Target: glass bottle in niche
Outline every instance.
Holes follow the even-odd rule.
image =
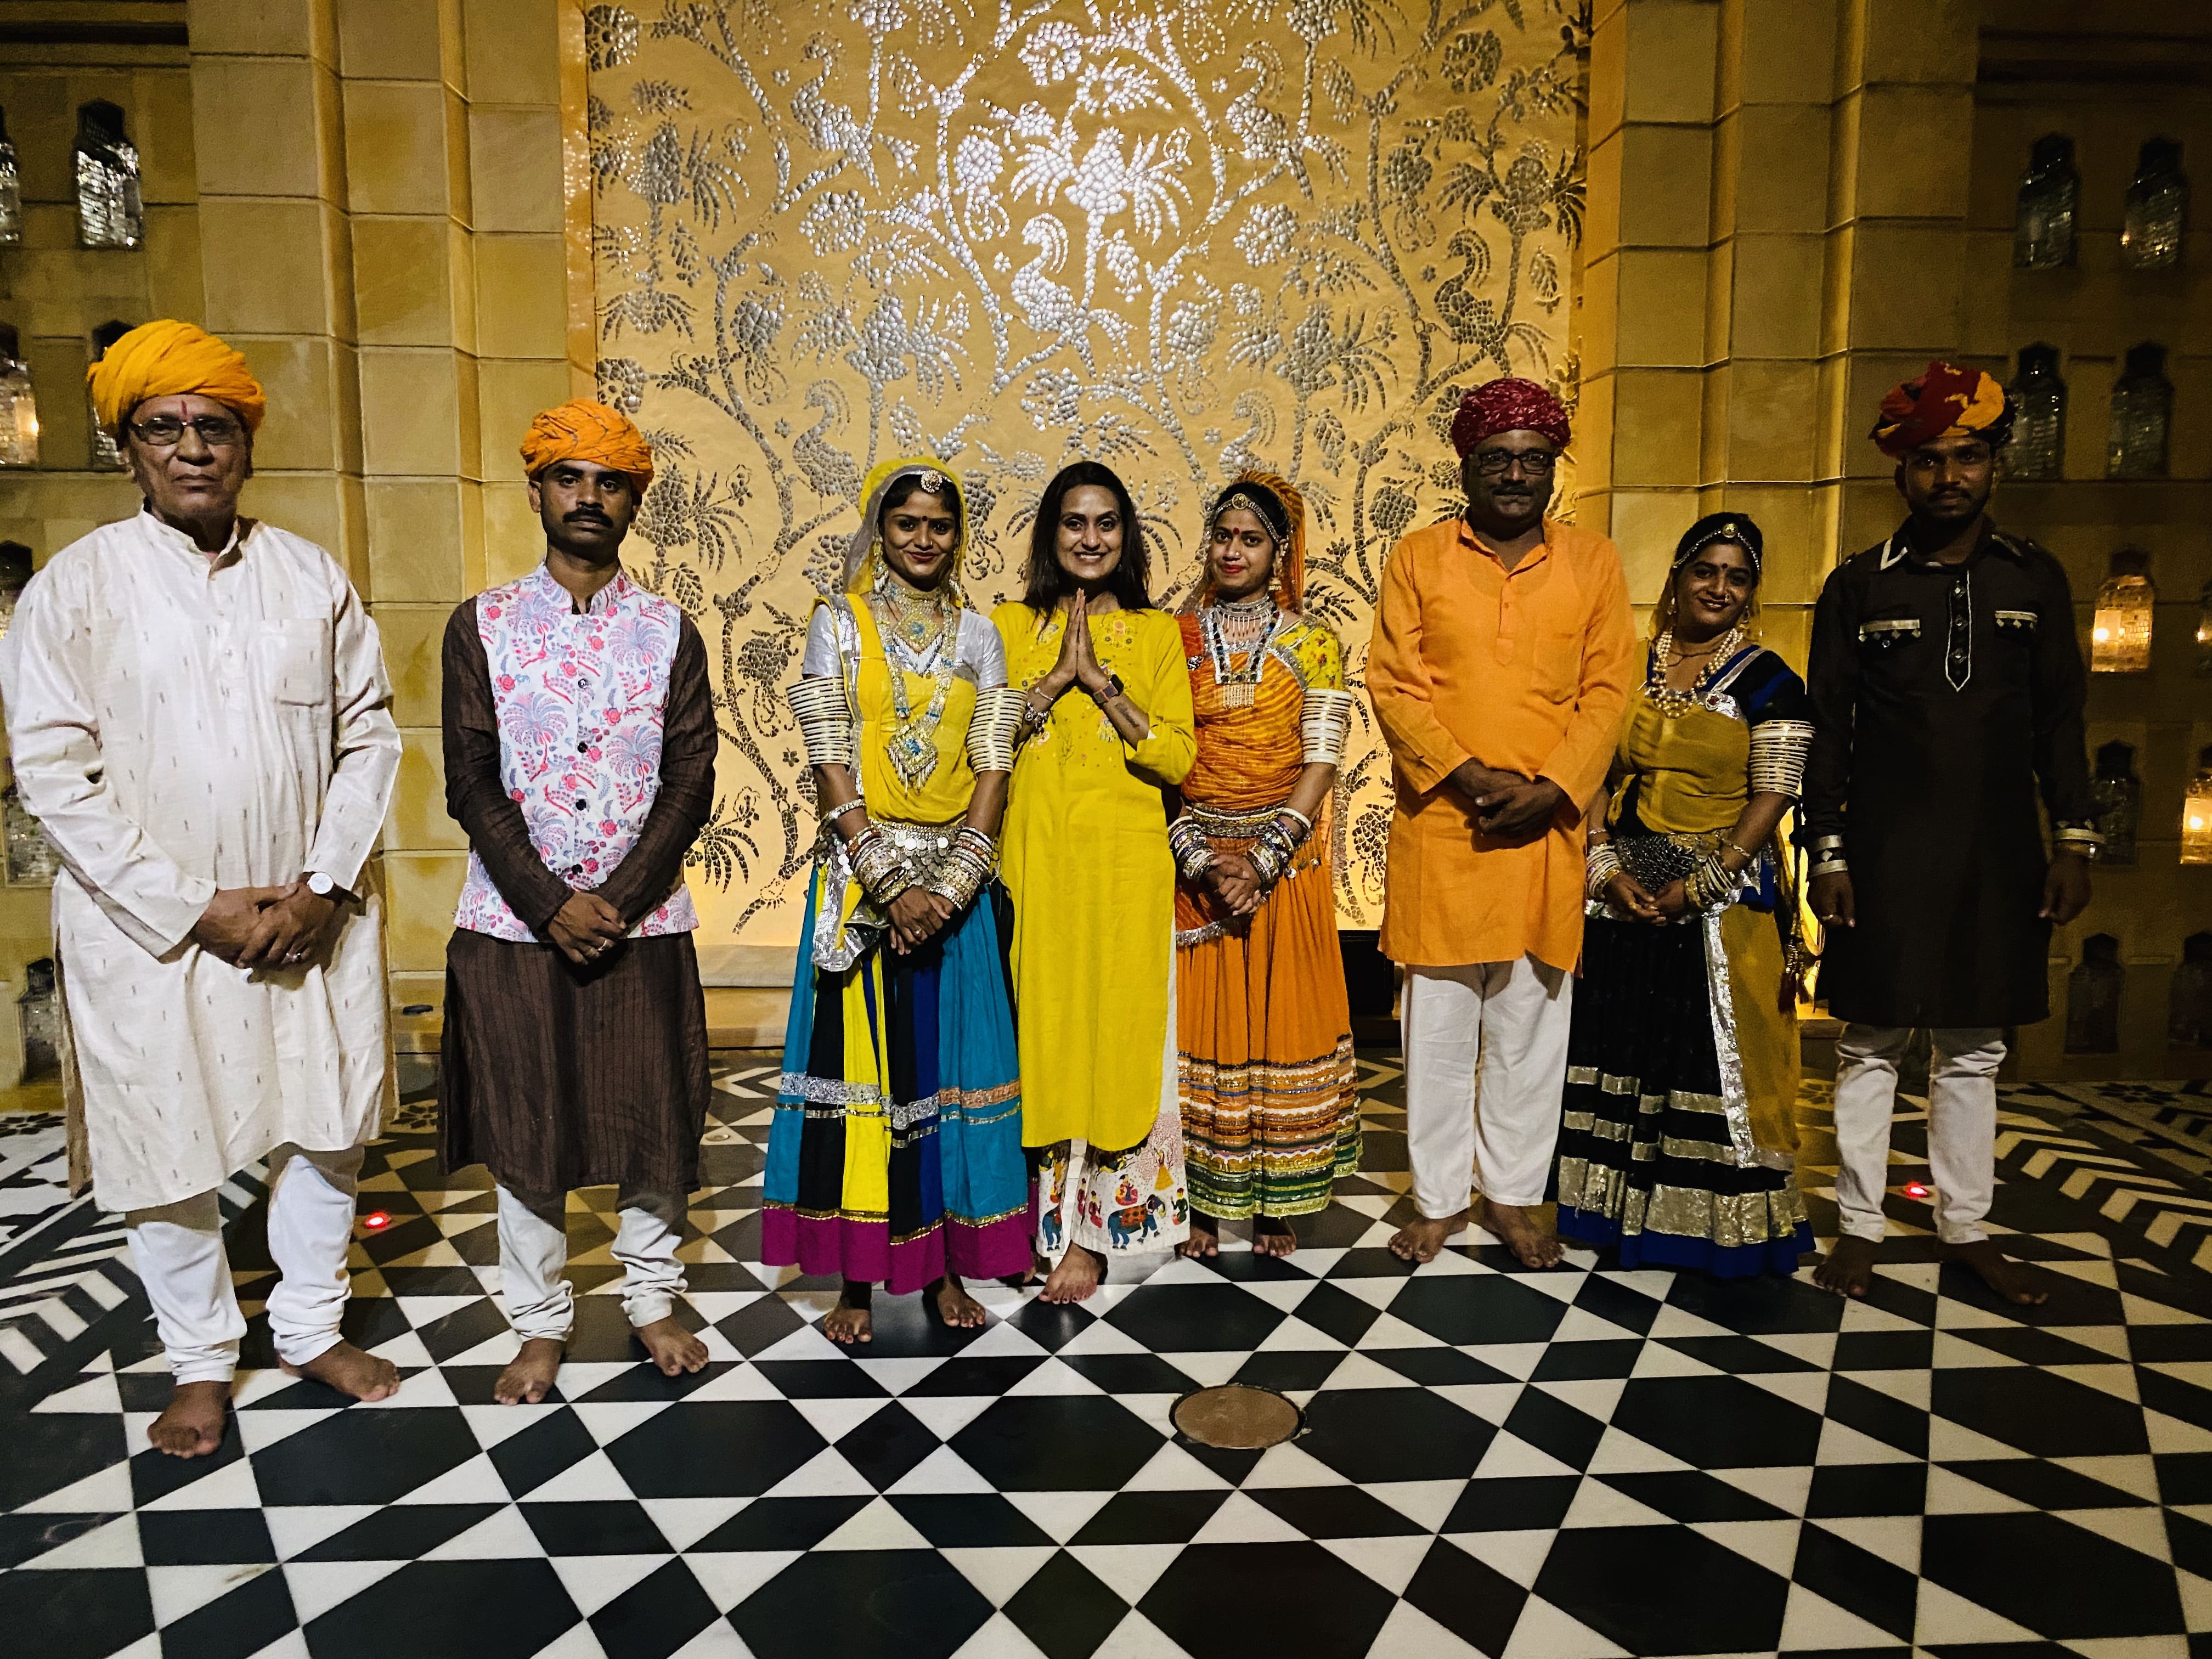
[[[59,1064],[60,1018],[54,960],[50,957],[34,960],[26,965],[27,988],[16,1001],[26,1081],[55,1069]]]
[[[2194,638],[2195,653],[2195,676],[2201,678],[2212,678],[2212,580],[2209,580],[2203,587]]]
[[[2185,791],[2181,819],[2181,843],[2179,862],[2184,865],[2212,865],[2212,745],[2200,750],[2196,772]]]
[[[107,100],[94,100],[80,106],[74,155],[81,246],[88,248],[135,249],[142,246],[143,217],[137,152],[125,134],[124,110]]]
[[[58,866],[58,858],[39,822],[22,803],[18,787],[11,781],[0,794],[0,821],[3,821],[6,841],[6,874],[9,885],[51,885]]]
[[[0,108],[0,246],[19,246],[21,240],[21,210],[20,176],[15,149],[7,133],[4,108]]]
[[[2126,196],[2120,247],[2120,261],[2124,267],[2137,270],[2166,269],[2180,263],[2189,204],[2189,185],[2181,168],[2181,144],[2176,140],[2155,137],[2142,145],[2137,168]]]
[[[121,470],[125,463],[115,434],[102,424],[88,386],[87,395],[91,465],[97,470]],[[111,320],[92,331],[90,362],[100,362],[109,349],[129,331],[131,325],[119,320]]]
[[[32,551],[27,545],[10,540],[0,541],[0,637],[3,637],[9,629],[20,598],[33,573]]]
[[[21,358],[19,335],[14,325],[0,324],[0,466],[31,467],[38,465],[40,429],[34,391],[28,366]]]
[[[2164,374],[2166,348],[2154,343],[2144,343],[2129,349],[2123,374],[2114,386],[2108,437],[2107,476],[2118,478],[2161,477],[2166,476],[2172,387]]]
[[[2118,940],[2112,935],[2099,933],[2083,941],[2081,962],[2068,976],[2065,1051],[2070,1054],[2116,1054],[2119,1047],[2119,1014],[2125,974],[2118,957]]]
[[[2039,342],[2021,349],[2015,379],[2008,390],[2016,410],[2013,432],[2001,456],[2007,477],[2023,480],[2057,480],[2062,474],[2068,389],[2058,371],[2058,348]]]
[[[2140,817],[2142,785],[2134,770],[2135,750],[2129,744],[2117,741],[2102,745],[2097,751],[2092,788],[2097,826],[2106,839],[2097,858],[2100,865],[2133,867],[2136,861],[2136,839]]]
[[[2092,623],[2090,664],[2091,672],[2134,674],[2149,672],[2157,591],[2149,574],[2149,557],[2142,549],[2124,548],[2112,554],[2108,575],[2097,589]]]
[[[2181,962],[2176,966],[2170,982],[2169,998],[2168,1042],[2173,1046],[2212,1047],[2212,932],[2199,932],[2184,939]]]
[[[2014,264],[2016,268],[2040,270],[2066,267],[2075,263],[2075,216],[2081,181],[2074,163],[2074,141],[2064,134],[2048,134],[2036,140],[2016,198]]]

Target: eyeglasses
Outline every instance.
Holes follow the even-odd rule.
[[[1480,475],[1489,479],[1504,479],[1517,467],[1525,476],[1534,478],[1547,477],[1553,472],[1559,458],[1555,452],[1524,452],[1495,449],[1476,452],[1473,458],[1474,465]]]
[[[187,422],[168,416],[156,416],[142,422],[131,422],[131,430],[149,447],[165,449],[179,445],[188,426],[211,451],[234,448],[244,441],[244,428],[238,421],[227,416],[202,416]]]

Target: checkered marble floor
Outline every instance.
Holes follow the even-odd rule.
[[[2196,1259],[2212,1186],[2137,1147],[2139,1127],[2081,1089],[2008,1091],[1997,1220],[2051,1273],[2050,1304],[2014,1311],[1934,1262],[1926,1207],[1900,1190],[1924,1171],[1921,1122],[1899,1121],[1893,1239],[1870,1300],[1850,1307],[1799,1280],[1723,1286],[1690,1274],[1613,1271],[1585,1255],[1532,1274],[1479,1235],[1414,1272],[1382,1247],[1406,1206],[1401,1078],[1381,1054],[1362,1062],[1370,1113],[1366,1166],[1280,1262],[1231,1247],[1210,1264],[1170,1261],[1073,1310],[988,1285],[988,1328],[955,1334],[880,1297],[872,1346],[848,1355],[817,1333],[835,1286],[758,1267],[757,1208],[774,1072],[767,1056],[726,1055],[690,1242],[690,1311],[714,1356],[705,1373],[672,1382],[638,1364],[621,1316],[605,1192],[571,1201],[580,1322],[556,1400],[501,1408],[488,1390],[513,1345],[498,1310],[493,1200],[482,1174],[440,1175],[421,1099],[369,1156],[349,1334],[403,1368],[397,1399],[365,1407],[274,1370],[258,1300],[270,1277],[253,1179],[227,1190],[234,1266],[252,1319],[234,1431],[216,1458],[181,1464],[142,1449],[167,1385],[141,1295],[119,1261],[115,1303],[42,1329],[28,1367],[0,1365],[0,1650],[46,1659],[570,1656],[1551,1656],[1766,1653],[2148,1656],[2212,1651],[2212,1286]],[[1264,1453],[1222,1453],[1178,1440],[1169,1412],[1183,1392],[1236,1378],[1282,1390],[1304,1412],[1302,1436]],[[1819,1220],[1831,1220],[1824,1093],[1808,1088],[1806,1176]],[[112,1233],[112,1219],[58,1208],[64,1265]],[[0,1301],[49,1268],[0,1258]]]

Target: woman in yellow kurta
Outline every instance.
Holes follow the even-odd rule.
[[[1682,538],[1656,617],[1646,680],[1632,700],[1610,777],[1604,828],[1590,838],[1583,975],[1574,1002],[1556,1183],[1561,1236],[1619,1250],[1621,1265],[1701,1268],[1721,1276],[1791,1272],[1813,1240],[1793,1170],[1796,1145],[1796,905],[1778,852],[1778,826],[1796,798],[1812,735],[1809,705],[1800,678],[1745,630],[1759,579],[1764,540],[1747,515],[1723,513],[1698,520]]]
[[[1039,1183],[1039,1250],[1053,1266],[1042,1293],[1048,1301],[1076,1301],[1091,1294],[1113,1253],[1171,1248],[1188,1235],[1188,1214],[1173,1053],[1174,868],[1162,791],[1182,781],[1194,757],[1193,697],[1176,620],[1152,606],[1142,532],[1126,486],[1108,467],[1085,461],[1064,469],[1045,489],[1035,522],[1024,599],[1002,605],[993,617],[1004,641],[1009,684],[1024,691],[1021,741],[1004,830],[1003,872],[1016,908],[1011,953],[1024,1097],[1024,1144],[1046,1149]]]
[[[1194,1215],[1186,1255],[1217,1253],[1219,1219],[1251,1219],[1255,1252],[1287,1255],[1297,1243],[1287,1218],[1325,1208],[1336,1176],[1357,1168],[1360,1142],[1356,1078],[1346,984],[1336,937],[1328,810],[1352,713],[1338,640],[1325,623],[1303,615],[1304,499],[1285,479],[1246,471],[1221,493],[1210,517],[1206,575],[1195,608],[1179,617],[1198,718],[1197,760],[1181,790],[1185,809],[1169,832],[1183,880],[1177,896],[1179,1078]]]

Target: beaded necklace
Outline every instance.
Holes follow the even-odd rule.
[[[1663,631],[1654,643],[1644,695],[1665,717],[1672,719],[1702,706],[1706,688],[1720,669],[1730,660],[1748,640],[1741,623],[1731,628],[1707,656],[1705,665],[1686,691],[1674,690],[1666,683],[1666,661],[1674,647],[1672,629]]]
[[[1265,670],[1267,648],[1285,624],[1287,617],[1270,596],[1263,594],[1255,599],[1206,606],[1200,612],[1200,630],[1224,708],[1250,707]],[[1228,636],[1231,628],[1252,642],[1247,647],[1232,647]],[[1249,649],[1246,668],[1238,671],[1231,666],[1233,656]]]

